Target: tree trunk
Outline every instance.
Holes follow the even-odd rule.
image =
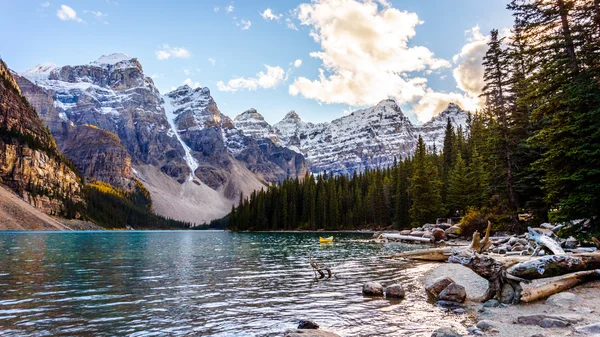
[[[414,236],[410,236],[394,234],[382,234],[380,237],[391,239],[397,239],[409,241],[413,241],[426,243],[430,243],[434,240],[431,238],[426,238]]]
[[[569,63],[571,68],[571,72],[574,74],[578,74],[578,63],[576,55],[575,50],[568,19],[568,9],[565,5],[564,0],[557,0],[557,4],[559,9],[559,13],[561,20],[562,26],[562,30],[566,51],[569,59]]]
[[[600,0],[594,0],[595,18],[595,22],[597,26],[599,34],[600,34]]]
[[[542,257],[524,262],[519,263],[507,269],[507,273],[517,277],[529,280],[558,276],[575,272],[589,270],[600,269],[600,254],[594,253],[588,254],[566,255],[553,255]]]
[[[589,270],[566,275],[559,279],[535,288],[528,289],[522,292],[521,301],[526,303],[551,296],[552,295],[564,291],[591,280],[600,279],[600,270]]]

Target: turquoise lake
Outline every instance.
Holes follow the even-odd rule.
[[[436,327],[452,326],[464,329],[462,322],[467,318],[454,315],[428,302],[423,287],[423,275],[436,264],[383,259],[385,255],[422,247],[397,243],[377,244],[356,240],[370,238],[371,234],[353,233],[334,233],[334,244],[319,244],[318,237],[329,235],[322,233],[234,233],[215,231],[107,231],[103,232],[0,232],[0,336],[282,336],[284,331],[297,327],[299,319],[312,319],[326,329],[344,336],[429,336]],[[366,298],[361,295],[362,284],[368,281],[378,281],[387,284],[402,282],[408,297],[401,301]],[[315,281],[309,263],[309,254],[330,265],[335,274],[332,279]]]

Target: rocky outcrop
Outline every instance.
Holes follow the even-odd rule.
[[[129,191],[135,188],[134,176],[131,164],[131,158],[128,152],[120,142],[119,138],[115,135],[109,132],[90,125],[75,126],[65,123],[64,128],[62,141],[60,143],[60,149],[75,165],[82,174],[86,177],[111,184],[113,186]]]
[[[28,202],[48,214],[62,215],[72,217],[77,215],[77,205],[83,202],[80,196],[82,186],[82,180],[74,171],[71,164],[58,150],[52,136],[29,103],[20,93],[21,92],[6,65],[0,60],[0,183],[7,186]]]

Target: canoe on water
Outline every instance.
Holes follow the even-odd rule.
[[[320,237],[319,239],[320,243],[329,243],[333,242],[333,236],[331,236],[326,238]]]

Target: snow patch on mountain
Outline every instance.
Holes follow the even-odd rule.
[[[200,166],[197,160],[193,156],[190,147],[185,143],[181,137],[178,129],[175,122],[176,116],[175,112],[177,109],[173,104],[173,99],[167,95],[163,96],[164,104],[164,111],[170,126],[174,134],[179,142],[182,146],[185,152],[184,160],[190,169],[191,173],[188,179],[190,181],[194,179],[194,174],[196,170]]]

